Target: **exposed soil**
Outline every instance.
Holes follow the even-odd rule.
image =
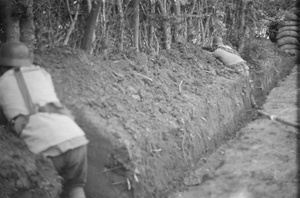
[[[296,128],[277,122],[271,120],[265,117],[259,117],[258,119],[250,123],[236,134],[237,136],[223,145],[207,159],[207,163],[199,168],[184,180],[186,185],[190,187],[190,191],[175,194],[170,197],[175,198],[238,198],[254,198],[258,197],[279,198],[293,198],[298,197],[297,190],[299,183],[298,173],[296,160],[299,156],[297,149],[298,131]],[[297,123],[299,99],[297,102],[297,68],[295,68],[290,76],[278,85],[280,86],[272,90],[261,110],[269,114],[277,116],[282,119],[291,123]]]
[[[174,50],[157,57],[148,57],[144,54],[125,54],[123,58],[117,56],[110,58],[116,61],[104,61],[98,58],[90,59],[83,53],[61,49],[57,49],[46,56],[42,56],[43,62],[39,63],[48,69],[52,74],[55,81],[58,93],[63,102],[71,107],[83,105],[85,110],[79,110],[76,117],[80,117],[79,121],[86,132],[93,130],[84,123],[89,123],[89,116],[80,114],[88,108],[96,113],[93,124],[98,126],[98,131],[103,131],[113,144],[106,148],[93,148],[97,143],[91,143],[91,150],[107,150],[106,155],[110,155],[106,162],[99,155],[105,156],[100,151],[95,155],[90,154],[89,160],[91,169],[96,169],[90,173],[90,177],[106,178],[108,187],[102,190],[108,189],[105,195],[99,193],[98,184],[88,182],[87,187],[93,186],[86,191],[92,192],[90,196],[123,197],[132,197],[131,193],[128,189],[127,178],[135,185],[134,172],[142,184],[142,192],[134,192],[144,196],[152,196],[159,197],[177,188],[184,175],[205,155],[212,152],[222,140],[221,136],[213,138],[215,125],[211,119],[219,120],[223,119],[223,123],[233,122],[227,130],[230,131],[246,120],[234,119],[234,113],[240,111],[244,99],[240,93],[236,98],[229,96],[242,92],[242,84],[245,84],[245,79],[241,79],[235,72],[217,63],[215,59],[205,51],[193,46],[178,46],[178,51]],[[201,117],[202,121],[208,123],[205,127],[208,134],[202,133],[198,134],[194,133],[202,124],[194,117]],[[223,115],[215,114],[222,105],[217,103],[226,103],[234,109],[223,110]],[[194,146],[196,142],[191,142],[193,135],[197,135],[202,143],[198,147]],[[105,172],[96,174],[100,163]],[[224,101],[218,101],[224,94],[228,95],[230,99],[224,98]],[[205,106],[206,104],[217,105],[216,109]],[[233,105],[232,100],[239,103],[240,107]],[[223,89],[225,93],[212,92]],[[232,115],[226,116],[230,111]],[[188,121],[194,119],[194,123]],[[116,192],[111,191],[112,187]]]
[[[59,48],[37,53],[35,62],[44,67],[51,73],[59,96],[63,102],[73,111],[80,126],[85,130],[90,141],[89,148],[89,175],[86,189],[88,197],[166,197],[172,193],[186,188],[182,182],[190,172],[201,166],[206,164],[208,155],[225,142],[235,136],[235,132],[256,117],[255,112],[250,108],[249,93],[249,86],[246,80],[242,78],[236,73],[218,62],[207,52],[196,46],[184,44],[179,44],[168,52],[162,52],[160,56],[154,56],[131,52],[124,54],[110,54],[109,61],[99,57],[91,57],[82,52],[67,48]],[[254,94],[258,103],[262,104],[270,89],[275,86],[277,80],[288,74],[294,62],[294,58],[280,52],[267,40],[254,40],[245,50],[244,58],[248,61],[255,84],[255,90]],[[31,191],[31,187],[21,188],[14,184],[7,188],[3,197],[19,197],[19,192]],[[11,155],[7,155],[9,149],[12,153],[23,152],[21,148],[2,146],[0,160],[9,158],[9,164],[14,164],[14,160]],[[19,168],[15,168],[16,172],[20,172],[28,166],[33,166],[37,162],[26,162]],[[52,194],[47,197],[53,197],[58,192],[59,186],[46,187]],[[0,184],[6,181],[8,177],[0,175]],[[51,181],[51,177],[44,177],[47,181]],[[37,183],[42,184],[42,179]]]
[[[0,129],[0,198],[38,198],[42,197],[49,198],[54,198],[58,197],[61,190],[61,179],[54,170],[52,163],[48,160],[39,156],[34,156],[27,148],[25,144],[16,137],[10,133],[7,133],[1,126]]]

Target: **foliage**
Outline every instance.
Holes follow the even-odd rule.
[[[231,0],[150,0],[140,0],[139,5],[139,27],[134,26],[134,6],[135,0],[123,0],[119,2],[118,0],[90,0],[97,1],[101,4],[93,44],[93,50],[94,54],[98,54],[119,49],[120,44],[126,49],[130,49],[134,44],[135,40],[134,36],[135,28],[139,28],[139,49],[142,51],[159,53],[159,49],[163,48],[169,33],[172,37],[172,42],[191,42],[199,45],[206,46],[210,45],[211,39],[215,35],[223,37],[225,41],[235,46],[237,46],[242,36],[240,31],[241,7],[240,1],[247,3],[246,8],[245,22],[246,28],[246,36],[250,37],[254,35],[264,27],[271,21],[275,19],[279,11],[292,8],[295,4],[295,0],[267,0],[263,1],[257,0],[245,0],[241,1]],[[66,44],[74,48],[80,48],[83,38],[89,12],[87,0],[40,0],[34,2],[34,18],[36,43],[35,43],[37,49],[51,48],[59,45]],[[0,35],[4,32],[0,19]],[[74,18],[77,13],[78,18],[74,23]],[[171,31],[163,31],[170,26]],[[69,30],[70,34],[70,38],[66,39]],[[72,23],[76,25],[71,29]]]
[[[80,38],[82,38],[85,23],[87,15],[86,10],[87,10],[86,5],[79,1],[73,0],[68,1],[56,0],[41,0],[37,1],[34,1],[34,15],[36,42],[37,48],[42,49],[46,47],[53,47],[59,45],[63,42],[69,27],[70,27],[71,23],[76,11],[76,5],[80,3],[79,19],[74,30],[71,35],[69,45],[75,48],[78,48],[80,44]]]

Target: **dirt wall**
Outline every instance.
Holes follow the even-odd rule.
[[[25,144],[11,133],[8,133],[4,128],[0,127],[0,198],[38,198],[42,197],[47,198],[58,198],[61,190],[61,179],[54,170],[52,163],[48,160],[41,157],[33,155],[27,148]]]
[[[230,137],[251,118],[249,95],[249,86],[246,81],[233,71],[220,64],[208,53],[194,46],[178,46],[178,49],[163,53],[159,56],[148,56],[144,54],[135,54],[111,55],[109,62],[97,57],[91,57],[82,52],[66,48],[51,50],[37,55],[35,62],[48,70],[52,75],[59,97],[74,113],[78,124],[84,129],[89,140],[88,155],[89,167],[87,184],[85,189],[88,197],[126,198],[137,197],[166,197],[171,192],[181,190],[183,179],[195,166],[206,162],[206,156],[212,152],[223,142]],[[273,47],[268,46],[268,56],[260,58],[250,55],[261,62],[248,62],[254,67],[251,71],[255,84],[255,95],[260,103],[263,98],[279,79],[287,75],[293,65],[293,57],[278,53]],[[263,44],[257,48],[257,53],[262,53],[266,43],[258,41]]]
[[[277,56],[272,59],[268,59],[266,62],[262,62],[261,65],[260,70],[259,70],[252,74],[252,78],[254,82],[254,95],[258,100],[263,101],[269,93],[271,89],[275,87],[281,79],[285,78],[290,72],[292,67],[294,66],[295,58],[287,54],[282,54]]]
[[[218,78],[215,83],[203,90],[202,97],[187,93],[175,96],[181,99],[173,105],[178,107],[180,113],[176,115],[170,115],[165,108],[164,112],[156,113],[155,122],[145,115],[143,119],[147,119],[154,129],[153,131],[145,129],[141,131],[133,131],[139,127],[134,119],[124,125],[119,118],[114,117],[106,120],[100,118],[90,110],[84,108],[76,112],[78,122],[82,128],[86,131],[88,139],[90,139],[89,150],[89,175],[86,190],[89,197],[103,196],[108,197],[140,197],[155,196],[159,197],[170,192],[170,189],[178,187],[178,183],[182,177],[184,172],[191,170],[196,164],[205,162],[205,156],[215,150],[225,138],[229,138],[247,115],[245,110],[249,108],[249,101],[244,86],[246,86],[245,79],[232,79]],[[119,134],[125,134],[127,130],[132,130],[132,133],[143,133],[136,137],[134,141],[125,137],[115,137]],[[157,195],[151,194],[157,191]]]
[[[246,79],[241,78],[233,72],[226,69],[203,51],[198,51],[193,55],[186,56],[187,52],[170,52],[158,57],[148,57],[143,54],[131,56],[127,54],[127,58],[116,57],[115,61],[106,62],[97,59],[90,62],[84,54],[78,54],[78,62],[48,65],[48,69],[52,72],[61,98],[70,108],[74,107],[78,123],[85,130],[90,141],[89,148],[89,171],[86,189],[88,197],[162,197],[181,188],[184,176],[197,165],[205,163],[207,155],[212,152],[223,142],[230,137],[251,118],[249,95],[249,89]],[[288,73],[293,65],[293,57],[278,53],[274,53],[277,49],[271,48],[271,54],[263,58],[256,58],[260,63],[253,62],[251,71],[255,84],[254,94],[260,103],[271,88],[275,86],[277,81]],[[77,67],[82,63],[86,67]]]
[[[195,166],[206,162],[206,156],[212,152],[223,142],[228,139],[251,118],[249,95],[249,89],[245,79],[233,75],[228,78],[216,75],[211,84],[201,87],[201,92],[190,91],[174,92],[170,91],[167,96],[151,102],[144,96],[140,96],[139,91],[134,91],[133,103],[140,102],[149,105],[146,113],[138,111],[138,117],[131,116],[129,111],[127,116],[132,118],[125,120],[122,116],[107,118],[103,132],[116,136],[119,143],[118,147],[111,147],[107,157],[107,162],[102,173],[94,174],[100,169],[94,168],[90,171],[87,192],[90,197],[98,196],[113,197],[161,197],[180,188],[184,175]],[[254,93],[257,101],[261,103],[270,90],[276,85],[279,80],[288,74],[294,63],[293,58],[283,54],[278,54],[264,61],[259,70],[251,69],[255,87]],[[105,184],[98,178],[104,178]],[[93,183],[97,178],[100,183]],[[91,146],[90,151],[96,150]],[[182,89],[188,90],[188,86]],[[166,90],[169,88],[161,86]],[[116,138],[110,141],[115,142]],[[102,188],[108,190],[104,192]],[[99,162],[103,161],[100,157]]]

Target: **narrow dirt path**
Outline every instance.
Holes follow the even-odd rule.
[[[296,157],[297,131],[295,128],[271,120],[262,116],[250,123],[244,128],[238,132],[236,138],[228,142],[220,148],[208,158],[206,164],[197,170],[184,180],[185,185],[189,186],[190,190],[186,192],[174,194],[171,198],[257,198],[262,197],[267,198],[284,198],[297,197],[297,189],[298,181],[296,177],[297,173]],[[275,115],[287,121],[296,123],[297,119],[297,68],[295,67],[290,75],[277,87],[272,90],[263,107],[262,111]]]

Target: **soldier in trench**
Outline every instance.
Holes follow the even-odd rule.
[[[55,168],[63,179],[63,191],[62,195],[71,198],[85,198],[85,194],[83,188],[85,184],[87,175],[87,150],[86,146],[88,142],[83,131],[75,122],[71,114],[60,102],[56,94],[50,74],[42,68],[32,64],[32,57],[30,52],[26,45],[20,42],[11,41],[1,45],[0,51],[0,111],[5,118],[0,118],[8,121],[8,126],[19,138],[23,140],[32,153],[42,155],[51,159]]]
[[[258,108],[252,93],[253,88],[253,84],[251,78],[250,80],[249,68],[245,60],[242,59],[238,52],[227,45],[224,45],[223,41],[221,37],[215,37],[213,38],[212,47],[212,51],[213,49],[212,55],[220,61],[226,66],[236,71],[240,74],[249,79],[250,87],[250,96],[251,104],[253,108]]]

